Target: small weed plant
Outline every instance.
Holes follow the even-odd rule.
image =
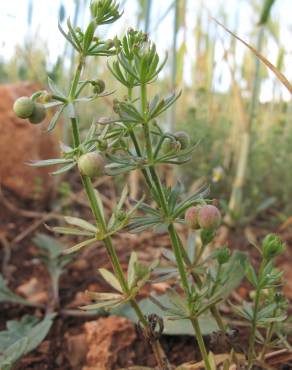
[[[112,271],[100,267],[99,272],[115,292],[86,292],[94,302],[80,309],[87,311],[101,309],[110,310],[126,304],[131,306],[136,315],[139,328],[152,348],[159,369],[172,369],[159,341],[165,321],[154,311],[149,315],[144,314],[137,297],[141,289],[150,279],[176,281],[167,291],[168,305],[161,305],[157,297],[152,299],[166,312],[167,319],[189,321],[198,345],[206,370],[214,369],[215,358],[207,351],[202,332],[201,317],[213,317],[217,330],[228,336],[230,331],[220,314],[219,306],[238,285],[247,269],[247,275],[255,291],[254,301],[233,309],[250,323],[251,329],[246,365],[249,370],[258,361],[264,361],[266,350],[275,343],[274,333],[276,325],[285,319],[285,304],[276,291],[282,276],[273,266],[273,258],[283,250],[282,242],[273,235],[266,238],[261,249],[262,263],[257,274],[242,252],[232,252],[225,246],[208,252],[206,247],[211,243],[221,222],[221,214],[211,199],[206,199],[209,193],[207,187],[194,194],[186,197],[180,183],[168,188],[159,174],[159,167],[166,164],[176,166],[190,161],[196,145],[191,145],[189,135],[184,132],[166,132],[159,123],[159,117],[178,100],[180,93],[172,93],[168,97],[150,96],[149,85],[155,83],[167,60],[166,56],[161,59],[154,44],[145,33],[131,29],[121,38],[102,40],[97,36],[98,29],[104,25],[116,22],[122,15],[116,2],[112,0],[91,0],[91,18],[84,30],[72,27],[68,18],[66,31],[59,25],[60,32],[75,50],[78,55],[75,73],[67,91],[63,91],[49,78],[49,91],[38,91],[30,97],[21,97],[14,103],[14,110],[17,116],[29,120],[32,125],[44,121],[47,109],[55,108],[55,112],[48,126],[48,131],[54,130],[63,114],[70,120],[72,135],[72,145],[61,144],[62,158],[30,162],[32,166],[60,165],[53,175],[63,174],[76,166],[92,211],[93,221],[69,216],[64,217],[65,226],[51,227],[54,232],[82,238],[79,243],[65,250],[64,255],[75,253],[99,241],[103,242],[112,266]],[[135,233],[140,233],[151,228],[163,228],[168,231],[173,251],[164,251],[169,266],[161,265],[156,260],[147,265],[140,262],[134,251],[130,257],[126,274],[123,270],[111,237],[122,230]],[[106,57],[109,70],[127,93],[123,100],[113,99],[113,117],[94,118],[84,138],[80,133],[80,118],[77,107],[111,94],[106,89],[106,83],[99,78],[83,79],[83,73],[87,59]],[[123,189],[110,217],[105,216],[101,197],[93,185],[93,179],[104,175],[115,176],[128,173],[134,170],[140,171],[148,191],[141,199],[129,202],[127,184]],[[58,280],[61,269],[68,261],[52,251],[43,254],[43,259],[50,262],[54,297],[58,303]],[[191,233],[186,247],[178,231],[179,224],[186,224]],[[262,342],[262,350],[257,352],[256,341]],[[195,242],[194,233],[200,236],[200,242]]]

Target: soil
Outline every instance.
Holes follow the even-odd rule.
[[[46,339],[38,348],[21,359],[15,369],[50,370],[94,370],[129,368],[135,365],[155,367],[155,361],[149,346],[138,333],[133,325],[126,320],[122,324],[118,321],[111,323],[106,318],[71,316],[61,311]],[[79,186],[76,174],[70,174],[70,183],[74,193],[78,195],[71,198],[60,196],[44,209],[37,203],[21,201],[5,190],[0,198],[0,240],[2,245],[11,248],[11,255],[4,253],[5,248],[0,248],[0,262],[2,262],[2,272],[7,280],[10,288],[14,291],[27,292],[29,298],[34,298],[41,303],[50,301],[49,287],[50,282],[46,267],[37,259],[38,251],[32,239],[37,232],[49,233],[44,226],[45,221],[51,225],[57,222],[54,218],[47,220],[46,216],[52,212],[90,217],[90,213],[86,204],[86,200]],[[66,272],[62,275],[60,283],[60,306],[63,310],[76,308],[87,301],[82,292],[87,289],[105,291],[109,289],[99,275],[96,268],[103,267],[110,268],[105,250],[98,245],[84,250],[68,267]],[[229,236],[228,244],[233,248],[244,250],[251,254],[254,263],[258,264],[257,253],[247,241],[247,235],[259,240],[269,232],[278,232],[287,244],[286,254],[276,262],[285,270],[288,281],[284,289],[287,298],[292,299],[291,273],[290,268],[292,260],[292,231],[291,226],[280,227],[270,221],[276,215],[271,211],[244,228],[233,229]],[[114,240],[123,266],[125,269],[131,250],[136,249],[143,261],[148,261],[161,254],[162,248],[170,247],[167,234],[155,234],[147,232],[141,236],[122,234]],[[199,352],[193,338],[188,336],[162,336],[161,342],[166,354],[173,365],[200,360]],[[89,350],[82,345],[95,325],[105,331],[108,327],[107,340],[99,338],[105,350],[112,351],[112,355],[107,357],[107,366],[92,367],[88,358]],[[226,353],[230,348],[230,342],[241,348],[245,348],[248,330],[245,326],[239,326],[233,337],[226,340],[219,335],[212,335],[206,338],[207,348],[215,353]],[[1,305],[0,330],[5,329],[7,320],[20,319],[25,313],[43,317],[44,311],[40,308],[31,308],[6,303]],[[99,186],[108,206],[116,200],[112,184],[107,181]],[[245,280],[231,300],[240,300],[248,297],[250,288]],[[292,362],[287,361],[273,366],[278,369],[292,369]],[[231,323],[235,320],[227,306],[222,308]],[[129,342],[126,346],[123,327],[127,328]],[[68,246],[73,243],[72,239],[61,238]],[[150,287],[146,286],[140,298],[148,294]],[[33,277],[37,279],[37,286],[30,282]],[[120,329],[114,331],[113,326]],[[156,289],[164,289],[160,286]]]

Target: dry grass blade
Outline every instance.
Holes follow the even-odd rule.
[[[292,86],[285,76],[270,62],[252,46],[250,45],[238,36],[231,31],[225,26],[213,17],[209,17],[213,20],[227,32],[234,37],[252,51],[277,77],[292,95]]]
[[[286,363],[292,359],[292,350],[288,349],[283,349],[269,353],[265,355],[265,361],[270,365],[286,364]]]
[[[197,363],[192,362],[186,363],[179,366],[174,370],[195,370],[204,369],[205,367],[204,361],[196,362]],[[224,361],[230,358],[230,354],[226,353],[227,354],[220,354],[214,355],[214,359],[216,366],[222,365]],[[238,360],[240,363],[244,363],[245,362],[245,358],[244,356],[240,354],[236,354],[236,356]]]

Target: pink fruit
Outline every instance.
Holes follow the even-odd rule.
[[[212,205],[205,205],[200,208],[198,215],[198,222],[201,228],[204,229],[215,229],[219,227],[221,222],[221,214],[217,207],[216,207]]]
[[[200,228],[200,226],[198,222],[198,215],[200,208],[201,207],[196,206],[192,206],[186,211],[185,215],[185,219],[186,223],[190,229],[194,230]]]

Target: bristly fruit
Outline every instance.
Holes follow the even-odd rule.
[[[46,110],[43,104],[38,103],[34,103],[34,107],[32,113],[29,118],[30,123],[35,124],[41,123],[46,117]]]
[[[34,107],[34,103],[32,99],[28,97],[20,97],[14,102],[13,109],[17,117],[24,119],[28,118],[32,115]]]
[[[173,153],[177,153],[181,149],[181,145],[180,142],[174,139],[166,138],[163,142],[161,148],[162,153],[164,154]]]
[[[105,161],[101,154],[97,152],[91,152],[89,153],[83,154],[78,160],[78,167],[81,174],[86,176],[93,177],[98,177],[103,175],[105,170]]]
[[[216,207],[212,205],[205,205],[200,208],[198,215],[198,222],[201,228],[203,229],[212,230],[216,229],[220,226],[221,220],[221,214],[217,207]]]
[[[105,82],[103,80],[99,79],[95,81],[94,80],[94,85],[93,90],[95,94],[101,94],[105,89]]]
[[[281,240],[278,235],[272,234],[268,234],[264,239],[262,243],[262,245],[263,257],[268,260],[269,260],[275,257],[283,252],[285,248],[285,244],[281,242]]]
[[[174,135],[177,141],[180,142],[182,151],[183,150],[186,149],[190,144],[190,138],[188,134],[186,132],[182,131],[177,131],[179,132],[175,132]]]
[[[200,228],[200,226],[198,222],[198,215],[200,208],[199,206],[192,206],[186,211],[185,216],[185,220],[187,225],[191,230],[195,230]]]

